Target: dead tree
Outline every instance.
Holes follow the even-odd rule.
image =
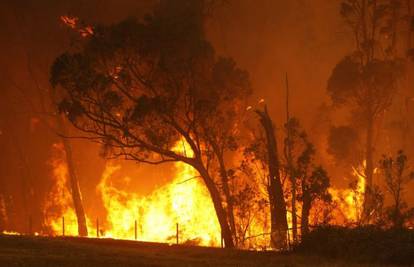
[[[266,106],[264,111],[256,110],[256,112],[260,118],[260,122],[265,132],[267,144],[268,162],[268,167],[269,171],[268,178],[268,190],[270,206],[271,226],[271,244],[274,248],[281,249],[285,249],[287,244],[287,237],[288,225],[286,215],[286,205],[284,197],[280,174],[280,165],[278,155],[278,151],[273,122],[272,121],[269,115]]]

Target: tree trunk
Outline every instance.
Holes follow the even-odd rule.
[[[228,181],[228,177],[223,157],[223,155],[217,151],[216,150],[216,154],[218,158],[220,169],[220,173],[223,186],[223,190],[225,198],[227,205],[227,213],[229,220],[230,231],[231,231],[235,238],[233,239],[237,242],[235,226],[234,209],[233,200],[230,191]]]
[[[297,221],[296,202],[296,178],[291,178],[292,188],[292,197],[291,201],[292,209],[292,231],[293,243],[296,243],[297,241]]]
[[[366,146],[366,158],[365,179],[366,177],[365,184],[365,188],[363,208],[362,221],[365,224],[369,223],[373,207],[373,197],[372,195],[373,191],[372,185],[373,187],[373,175],[374,171],[373,154],[373,120],[374,119],[370,118],[367,125]]]
[[[309,194],[306,189],[303,192],[303,203],[302,207],[301,224],[301,234],[302,238],[306,236],[309,232],[309,219],[311,204],[311,198]]]
[[[286,206],[280,176],[280,170],[277,145],[272,121],[268,114],[266,106],[264,111],[256,111],[260,117],[260,121],[266,133],[268,158],[269,178],[268,189],[270,206],[271,226],[271,244],[273,248],[280,249],[286,249],[287,245],[287,235],[288,225],[286,215]]]
[[[286,123],[287,137],[286,152],[286,156],[291,184],[291,191],[292,189],[291,195],[292,217],[292,230],[293,242],[296,243],[297,241],[297,222],[296,199],[296,194],[297,190],[296,187],[296,177],[293,165],[292,158],[292,149],[291,130],[290,123],[289,100],[289,87],[288,76],[287,72],[285,77],[286,87]]]
[[[227,248],[233,248],[235,247],[233,239],[233,235],[228,221],[226,212],[223,206],[223,203],[219,192],[214,182],[207,171],[201,164],[194,166],[197,170],[202,178],[210,194],[216,213],[221,229],[221,233],[224,240],[225,246]]]
[[[72,149],[71,145],[68,139],[62,137],[61,139],[63,143],[65,152],[68,171],[71,193],[75,211],[77,219],[78,228],[78,232],[79,236],[88,236],[87,224],[86,223],[86,218],[83,205],[78,179],[75,171],[75,167],[73,162]],[[66,135],[66,130],[62,116],[57,113],[56,118],[59,131],[62,135]]]
[[[403,228],[404,224],[403,213],[402,215],[401,206],[400,190],[398,190],[395,198],[394,213],[393,220],[393,224],[394,228],[398,228],[399,229]],[[400,177],[399,179],[401,179]]]

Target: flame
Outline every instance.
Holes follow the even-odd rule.
[[[338,208],[334,217],[335,223],[340,224],[347,224],[351,223],[356,224],[360,222],[363,210],[364,197],[366,181],[364,176],[361,171],[363,167],[361,168],[353,168],[353,176],[357,178],[356,184],[353,188],[342,190],[331,188],[329,188],[329,191],[332,196],[333,200],[338,204]]]
[[[83,24],[85,23],[80,22],[78,17],[75,17],[66,15],[62,15],[61,17],[60,15],[60,20],[67,26],[72,29],[77,31],[83,38],[91,36],[94,34],[94,30],[92,26],[88,25]]]
[[[197,171],[185,163],[177,162],[174,167],[176,171],[171,182],[147,196],[142,196],[114,187],[111,182],[112,175],[120,170],[120,166],[108,163],[97,188],[107,213],[106,220],[106,227],[103,231],[103,236],[124,239],[135,239],[136,234],[139,241],[176,242],[177,226],[179,243],[195,244],[209,246],[217,246],[221,244],[220,228],[210,196]],[[179,142],[172,150],[191,157],[192,149],[184,142]],[[131,178],[126,177],[123,181],[127,184]]]
[[[111,177],[115,172],[120,170],[120,166],[109,163],[106,168],[97,189],[101,195],[107,214],[106,220],[108,228],[104,231],[104,236],[125,239],[135,239],[135,221],[137,225],[137,240],[161,242],[175,242],[177,223],[179,228],[179,242],[188,242],[202,245],[215,246],[220,245],[220,227],[215,215],[215,211],[207,190],[197,176],[197,172],[191,166],[181,163],[176,163],[175,167],[177,171],[174,180],[170,183],[158,189],[148,196],[142,197],[134,193],[129,193],[111,185]]]
[[[176,237],[177,223],[180,243],[189,243],[212,246],[218,246],[220,242],[220,227],[216,217],[214,207],[207,190],[194,169],[189,165],[182,163],[175,163],[176,172],[172,182],[158,189],[148,196],[142,196],[114,187],[111,182],[113,174],[120,170],[120,166],[109,162],[105,169],[100,182],[97,186],[97,190],[101,197],[107,215],[104,222],[104,227],[100,229],[100,236],[121,239],[135,239],[135,230],[139,241],[175,242]],[[53,169],[53,185],[43,209],[45,217],[44,225],[48,228],[48,233],[54,235],[63,235],[63,217],[65,222],[65,235],[78,235],[77,222],[70,193],[68,189],[68,171],[62,144],[56,144],[52,147],[56,155],[50,162]],[[92,232],[97,227],[87,217],[88,232]],[[190,148],[182,148],[188,154],[192,152]],[[131,178],[125,177],[124,181],[126,185]]]
[[[171,182],[157,189],[150,194],[145,196],[138,195],[129,185],[130,180],[139,178],[125,176],[121,180],[117,174],[121,174],[121,166],[113,161],[108,161],[96,190],[102,201],[105,212],[105,218],[99,218],[99,237],[157,242],[176,243],[177,225],[179,243],[209,246],[217,246],[221,245],[220,228],[212,201],[208,192],[197,171],[187,164],[179,162],[175,163]],[[65,235],[77,236],[78,232],[76,216],[70,192],[68,188],[68,171],[62,144],[53,145],[54,156],[50,163],[52,167],[53,186],[44,205],[45,225],[47,229],[46,234],[63,235],[63,217],[65,221]],[[361,217],[365,190],[365,177],[361,174],[361,168],[353,168],[352,175],[358,179],[353,188],[344,190],[328,188],[337,206],[332,215],[335,224],[347,225],[359,222]],[[254,214],[249,212],[242,218],[236,218],[243,226],[244,235],[238,245],[243,248],[256,249],[265,249],[269,247],[270,218],[268,207],[254,206]],[[183,142],[179,142],[174,149],[178,153],[191,156],[192,150]],[[97,226],[87,216],[87,223],[90,235],[94,237]],[[289,211],[287,217],[289,228],[292,228],[292,217]],[[301,206],[298,201],[297,214],[300,214]],[[290,231],[289,238],[292,243],[292,236]],[[300,225],[298,225],[298,234],[300,234]]]
[[[76,28],[77,24],[79,19],[76,17],[69,16],[65,15],[61,16],[60,17],[61,21],[66,25],[71,28],[73,29]]]
[[[5,235],[21,235],[21,233],[13,231],[2,231],[0,234]]]
[[[54,235],[60,235],[64,233],[65,235],[76,236],[78,235],[77,219],[73,206],[72,198],[68,187],[69,181],[68,170],[65,158],[65,154],[62,144],[54,144],[53,147],[54,157],[50,162],[52,169],[53,186],[46,199],[43,210],[45,220],[44,224],[48,229],[46,231]],[[92,225],[87,217],[88,228]],[[65,226],[63,230],[63,225]]]

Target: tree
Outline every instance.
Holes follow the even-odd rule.
[[[242,181],[237,184],[237,191],[233,194],[234,202],[234,211],[236,216],[236,222],[237,242],[239,247],[244,248],[257,248],[258,242],[247,242],[253,239],[257,238],[261,235],[252,235],[252,228],[259,222],[263,219],[263,214],[267,215],[266,209],[267,203],[265,199],[261,196],[260,192],[257,187],[259,185],[255,183],[249,183],[249,179],[238,179]],[[249,175],[254,174],[248,171]]]
[[[399,228],[403,227],[406,219],[412,215],[413,211],[406,211],[407,205],[408,204],[404,201],[403,194],[406,185],[414,179],[414,172],[407,173],[408,166],[407,165],[407,157],[402,150],[399,150],[395,159],[383,155],[383,156],[380,162],[380,166],[383,174],[387,191],[391,194],[393,202],[393,206],[389,210],[389,217],[391,220],[394,227]]]
[[[234,247],[232,229],[219,181],[220,175],[215,172],[214,165],[233,145],[228,133],[236,134],[237,113],[243,100],[250,94],[250,85],[247,73],[237,67],[233,60],[216,56],[213,48],[204,37],[203,24],[203,2],[186,0],[165,0],[159,2],[152,15],[148,15],[143,22],[132,18],[111,26],[99,26],[94,29],[94,34],[85,40],[76,51],[67,52],[57,58],[51,69],[51,83],[61,96],[59,107],[77,129],[85,133],[84,137],[102,144],[107,157],[121,157],[138,162],[157,165],[162,163],[179,161],[188,164],[198,171],[210,194],[222,232],[226,247]],[[223,189],[226,183],[222,174],[221,179]],[[177,149],[177,144],[187,144],[181,149]]]
[[[313,203],[317,200],[322,200],[323,202],[330,203],[331,201],[331,196],[328,191],[328,189],[330,186],[330,181],[326,171],[323,167],[319,165],[320,166],[313,166],[311,174],[304,174],[301,178],[301,194],[300,198],[302,201],[301,228],[301,232],[302,238],[309,233],[309,221],[310,213]]]
[[[290,129],[291,163],[286,166],[290,173],[295,176],[296,188],[300,189],[294,194],[298,194],[297,198],[302,202],[301,223],[301,233],[302,237],[309,232],[309,220],[312,204],[318,199],[328,203],[332,200],[328,190],[330,186],[330,181],[327,173],[322,166],[315,164],[315,156],[316,152],[313,144],[308,139],[306,132],[301,127],[298,119],[293,117],[286,123],[286,128]],[[289,140],[285,140],[286,143]]]
[[[352,110],[354,115],[365,128],[365,159],[366,165],[365,169],[366,183],[364,206],[364,221],[369,223],[369,218],[372,211],[372,196],[374,165],[374,133],[376,123],[386,109],[391,105],[396,89],[395,84],[402,68],[402,63],[395,55],[396,41],[394,37],[397,30],[395,26],[395,2],[386,0],[347,0],[342,2],[341,9],[341,14],[352,31],[355,43],[355,51],[341,60],[335,67],[328,81],[328,92],[334,105],[348,105]]]
[[[269,115],[266,106],[263,111],[257,109],[256,112],[259,116],[261,124],[265,133],[266,139],[266,146],[268,174],[268,182],[267,187],[269,199],[271,223],[271,245],[275,248],[282,249],[286,248],[288,226],[286,214],[287,213],[280,173],[281,173],[281,169],[278,152],[277,140],[275,136],[275,132],[273,123]]]
[[[297,191],[296,187],[297,183],[296,178],[296,174],[293,166],[292,157],[292,151],[293,145],[292,136],[292,130],[290,121],[291,121],[289,109],[289,89],[288,76],[286,72],[285,83],[286,81],[286,122],[285,124],[286,136],[284,144],[284,154],[286,161],[286,166],[287,172],[289,176],[291,184],[291,203],[292,225],[292,232],[293,242],[296,243],[297,241],[297,220],[296,203]]]

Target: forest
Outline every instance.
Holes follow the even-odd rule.
[[[307,254],[395,264],[414,264],[414,128],[414,0],[299,0],[289,1],[267,0],[127,0],[83,1],[21,0],[7,1],[1,6],[0,79],[0,237],[21,236],[45,238],[74,237],[124,240],[231,249]]]

